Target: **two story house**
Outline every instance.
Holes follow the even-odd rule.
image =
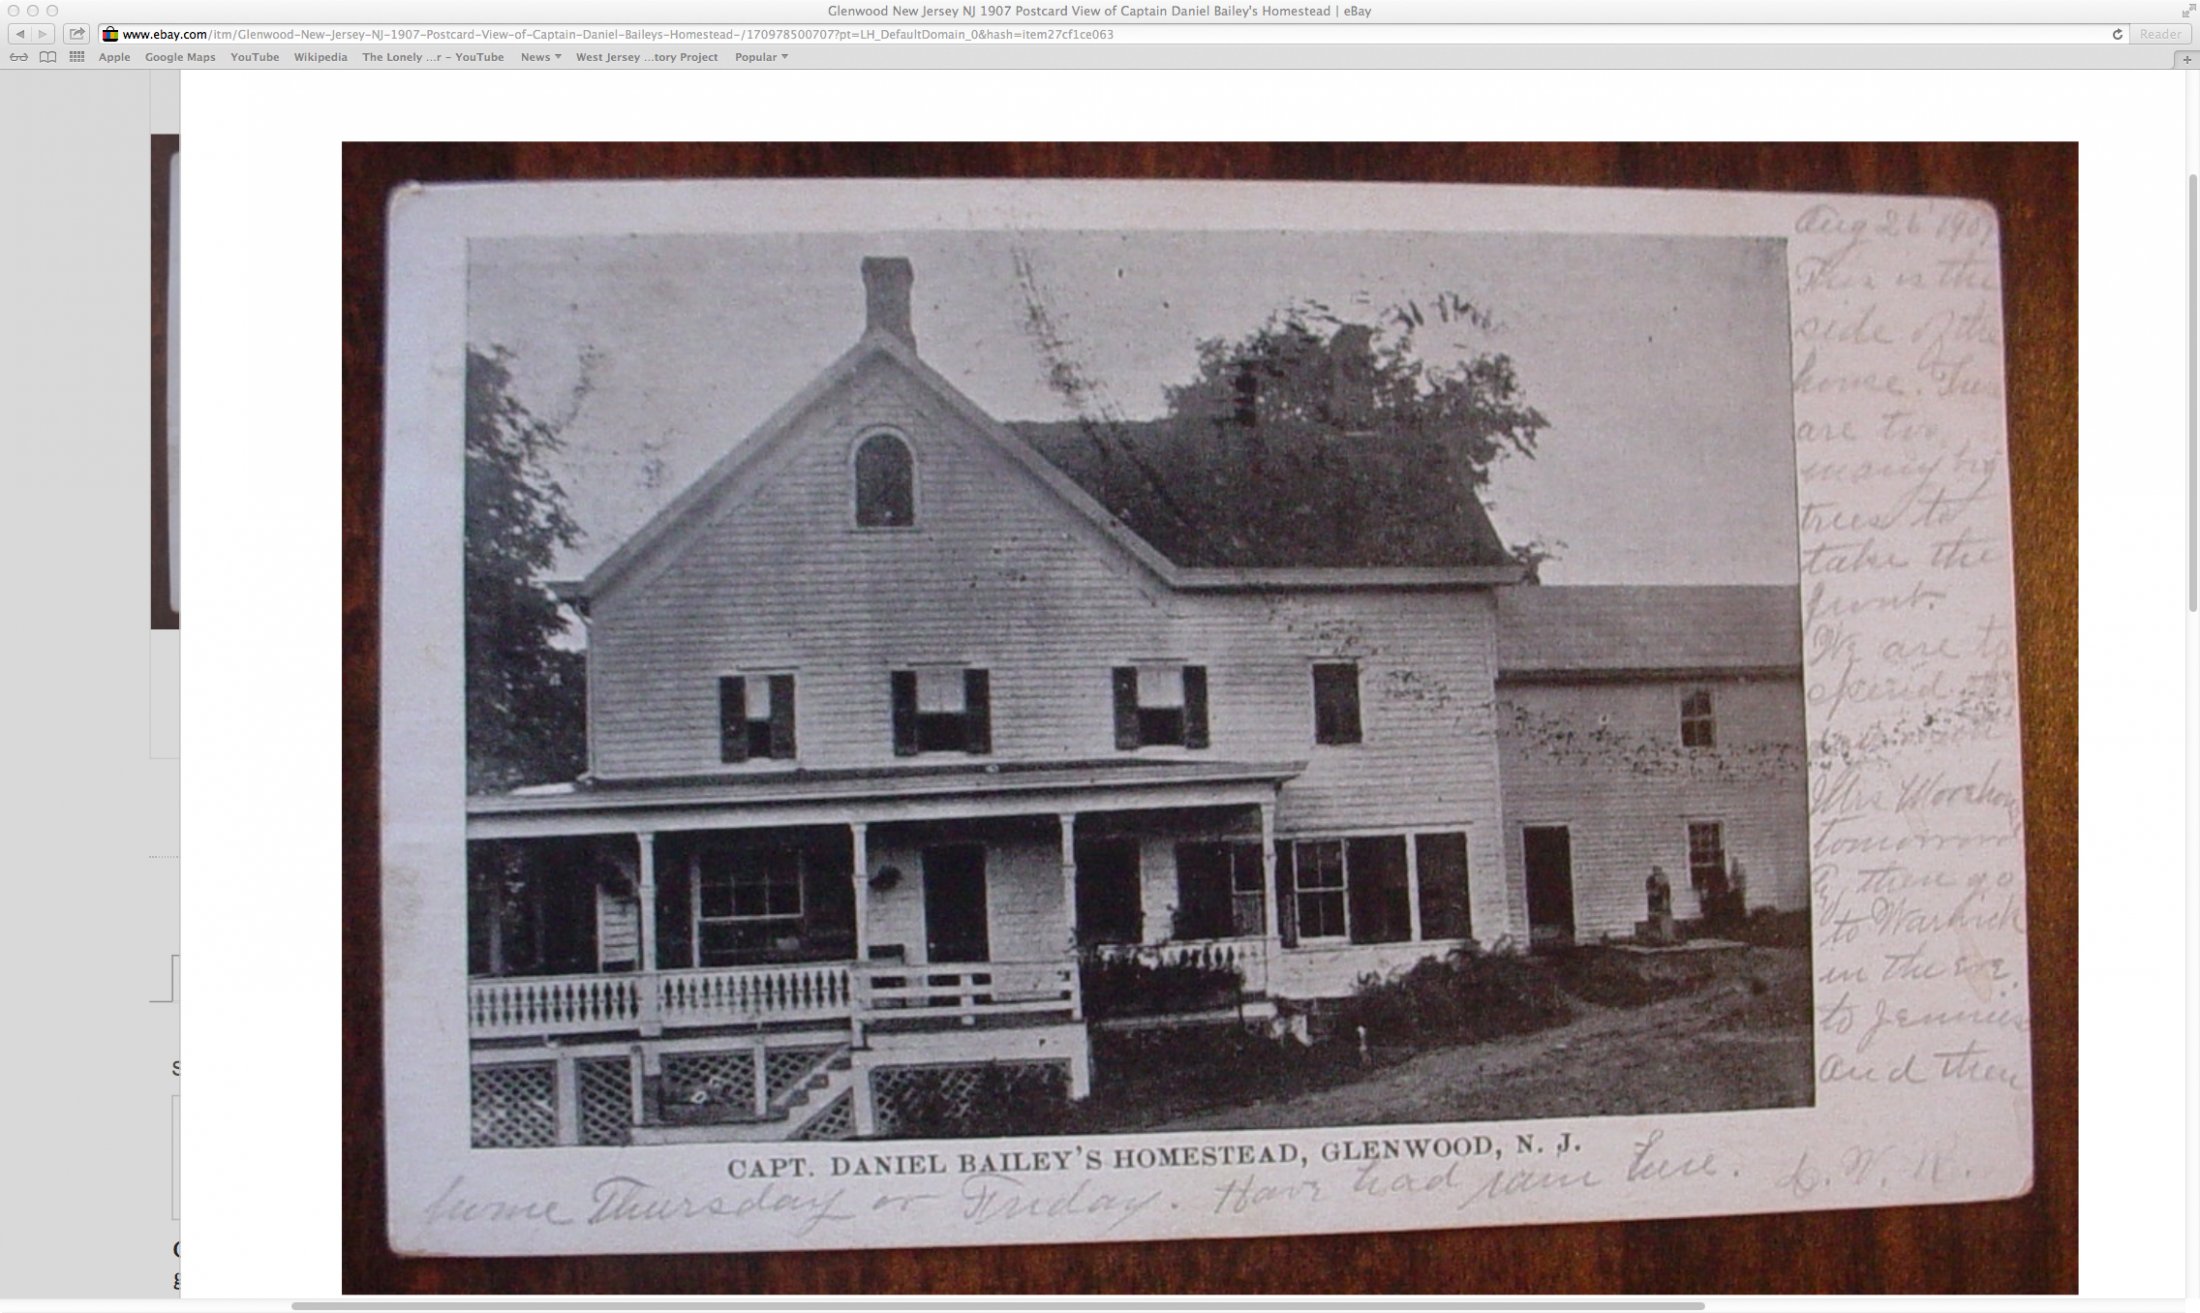
[[[1547,688],[1607,693],[1665,664],[1654,698],[1686,697],[1714,675],[1795,680],[1799,642],[1761,669],[1688,659],[1583,680],[1563,652],[1508,674],[1506,624],[1542,624],[1538,596],[1581,591],[1527,587],[1462,471],[1431,461],[1369,461],[1355,442],[1262,428],[1257,394],[1214,422],[1006,425],[984,412],[918,355],[906,260],[863,262],[867,322],[858,342],[563,596],[587,619],[589,769],[582,781],[469,800],[475,1143],[486,1145],[888,1135],[918,1127],[925,1109],[1019,1087],[1083,1097],[1091,1079],[1080,960],[1194,965],[1235,975],[1242,1009],[1347,995],[1357,982],[1473,941],[1518,948],[1558,934],[1549,854],[1523,856],[1505,810],[1506,736],[1531,724]],[[1590,936],[1630,921],[1595,864],[1567,872],[1586,910],[1562,931]],[[1563,768],[1536,786],[1537,830],[1592,824],[1595,799],[1566,805]],[[1767,861],[1763,897],[1800,905],[1800,828]]]

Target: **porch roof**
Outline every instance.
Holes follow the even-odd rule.
[[[1134,759],[1121,760],[904,766],[831,771],[797,770],[749,774],[626,780],[588,780],[562,788],[470,797],[467,804],[468,838],[507,838],[623,832],[965,819],[997,816],[1130,810],[1158,807],[1251,805],[1273,800],[1279,784],[1303,771],[1304,761],[1259,763]]]

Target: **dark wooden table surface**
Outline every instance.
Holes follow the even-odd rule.
[[[1368,145],[1312,144],[887,145],[883,144],[350,144],[344,158],[344,498],[345,860],[344,1280],[346,1292],[710,1293],[977,1292],[2075,1292],[2077,1280],[2076,682],[2077,152],[2075,144]],[[696,177],[700,176],[1087,177],[1425,181],[1948,195],[1991,200],[2001,212],[2019,625],[2035,1089],[2035,1187],[2027,1197],[1986,1204],[1627,1223],[1216,1241],[728,1256],[715,1254],[513,1260],[400,1260],[383,1243],[376,689],[384,195],[400,180]]]

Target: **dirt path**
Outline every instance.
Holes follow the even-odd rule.
[[[1717,982],[1699,993],[1628,1010],[1576,1003],[1576,1020],[1548,1032],[1426,1052],[1346,1085],[1202,1113],[1158,1124],[1154,1130],[1247,1129],[1690,1112],[1805,1105],[1811,1100],[1813,1059],[1807,1004],[1797,1025],[1793,996],[1809,997],[1807,962],[1796,954],[1766,957],[1769,990],[1754,993],[1744,980]]]

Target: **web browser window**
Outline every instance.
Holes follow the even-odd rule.
[[[2194,874],[2200,639],[2200,48],[2193,5],[1990,4],[918,3],[114,5],[2,2],[0,405],[16,461],[0,485],[13,599],[7,1096],[0,1110],[0,1307],[331,1307],[388,1298],[974,1294],[1533,1295],[1747,1308],[1751,1297],[2021,1294],[2177,1304],[2199,1291]]]

